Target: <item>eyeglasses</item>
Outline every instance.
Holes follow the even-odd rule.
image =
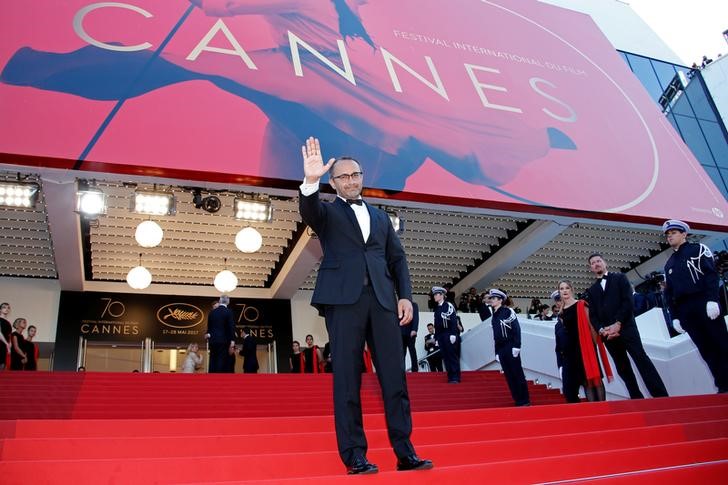
[[[342,174],[331,178],[334,180],[341,181],[339,182],[347,183],[350,181],[356,181],[354,182],[361,180],[362,176],[363,176],[363,172],[359,171],[358,172],[354,172],[350,174]]]

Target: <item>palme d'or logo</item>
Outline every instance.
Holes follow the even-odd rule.
[[[174,328],[188,328],[193,327],[199,324],[203,321],[203,311],[194,305],[186,303],[173,303],[161,306],[157,312],[157,320],[164,325]]]

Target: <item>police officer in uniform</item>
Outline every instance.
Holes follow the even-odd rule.
[[[521,335],[520,326],[515,312],[503,303],[507,300],[507,295],[499,289],[491,289],[488,294],[493,310],[491,322],[493,329],[495,351],[502,368],[516,406],[529,406],[530,402],[527,385],[520,358],[521,344]]]
[[[446,371],[447,371],[448,383],[457,383],[461,382],[460,363],[459,340],[460,340],[458,327],[456,310],[453,304],[446,300],[446,296],[447,290],[442,287],[436,286],[432,288],[433,297],[436,303],[434,314],[435,335],[441,352],[442,352]]]
[[[663,230],[673,251],[665,266],[665,275],[666,279],[665,296],[673,318],[673,327],[680,333],[687,332],[710,370],[719,393],[728,392],[728,333],[725,322],[720,316],[719,301],[719,279],[711,251],[706,245],[687,242],[687,236],[690,231],[688,224],[678,220],[668,220],[663,225]]]

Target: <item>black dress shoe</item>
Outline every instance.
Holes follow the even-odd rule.
[[[424,470],[433,468],[433,464],[431,460],[421,459],[415,455],[410,455],[403,458],[400,458],[397,463],[397,470],[399,471],[420,470]]]
[[[365,457],[359,457],[354,460],[347,468],[347,474],[373,474],[378,472],[378,468],[376,464],[370,463]]]

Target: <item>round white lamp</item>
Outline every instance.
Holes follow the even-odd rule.
[[[238,279],[234,273],[228,270],[221,271],[215,276],[214,283],[215,288],[222,293],[229,293],[235,290],[238,284]]]
[[[146,248],[150,248],[158,246],[161,242],[163,238],[163,231],[159,224],[151,220],[147,220],[140,223],[137,227],[135,233],[135,239],[139,245]]]
[[[150,286],[152,280],[152,276],[148,269],[141,265],[131,269],[127,275],[127,282],[131,288],[136,289],[144,289]]]
[[[235,238],[235,245],[241,252],[248,253],[253,253],[259,250],[262,245],[262,236],[255,228],[247,227],[238,232]]]

